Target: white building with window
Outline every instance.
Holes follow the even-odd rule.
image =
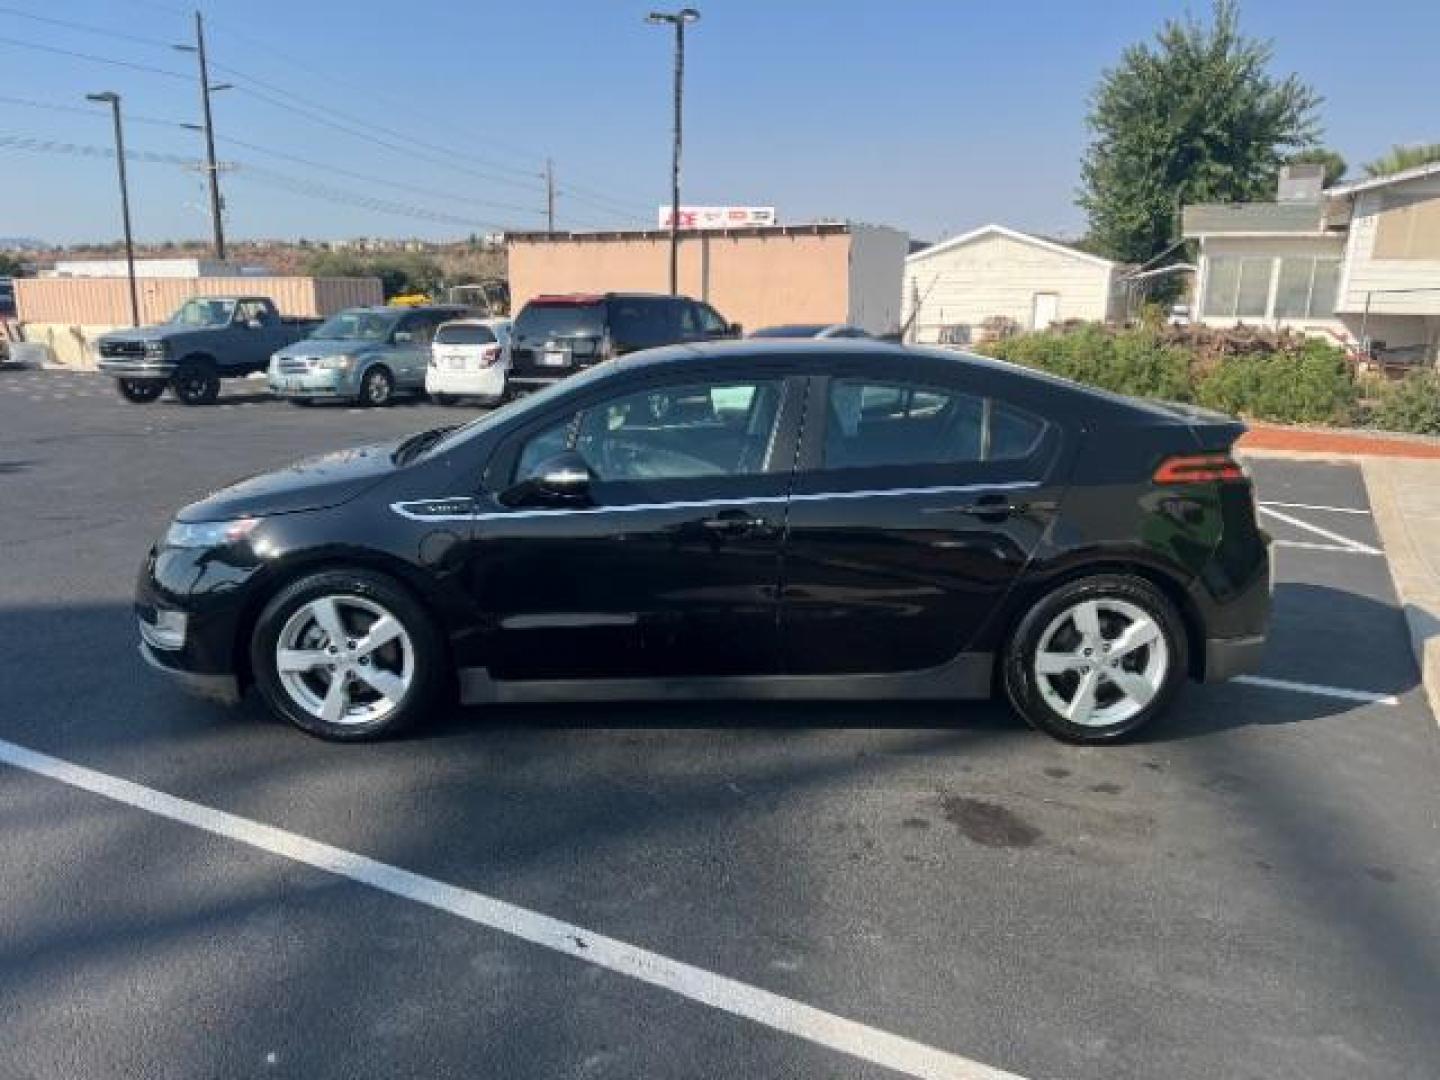
[[[1283,170],[1275,203],[1192,205],[1184,209],[1184,236],[1200,244],[1196,305],[1198,321],[1214,326],[1252,325],[1326,336],[1348,344],[1368,342],[1382,355],[1434,362],[1440,341],[1440,163],[1377,178],[1322,190],[1320,166],[1295,166]]]

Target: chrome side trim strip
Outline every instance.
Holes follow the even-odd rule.
[[[704,509],[713,507],[780,504],[788,502],[810,502],[880,497],[928,495],[952,495],[981,492],[1015,491],[1040,487],[1041,481],[1017,481],[1000,483],[808,493],[786,496],[750,496],[727,499],[711,499],[579,508],[547,508],[468,514],[426,514],[411,508],[468,497],[456,497],[392,502],[390,509],[401,516],[422,522],[512,520],[526,518],[628,513],[675,509]]]

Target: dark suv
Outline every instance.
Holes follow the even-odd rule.
[[[602,361],[636,351],[665,345],[740,337],[741,327],[726,320],[710,305],[684,297],[637,293],[539,295],[524,306],[514,324],[509,383],[521,391],[547,385]]]

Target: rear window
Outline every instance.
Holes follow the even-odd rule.
[[[439,328],[434,338],[435,344],[452,345],[482,345],[494,343],[496,338],[487,326],[462,324],[460,325],[446,325]]]
[[[575,337],[600,337],[604,331],[605,309],[603,302],[580,304],[527,304],[514,324],[515,338],[534,340]]]

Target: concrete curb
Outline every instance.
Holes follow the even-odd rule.
[[[1425,540],[1440,536],[1440,467],[1440,463],[1418,459],[1366,457],[1359,459],[1368,494],[1372,513],[1407,626],[1433,716],[1440,721],[1440,566],[1427,557]],[[1417,528],[1424,524],[1426,535],[1417,535]]]

